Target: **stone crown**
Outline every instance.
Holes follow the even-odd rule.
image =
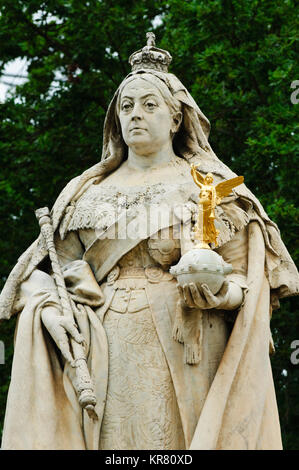
[[[146,35],[147,41],[147,45],[141,49],[133,53],[129,58],[129,62],[132,68],[132,71],[143,69],[153,69],[164,72],[168,73],[168,67],[172,60],[172,56],[170,55],[168,51],[161,49],[155,47],[155,34],[149,31]]]

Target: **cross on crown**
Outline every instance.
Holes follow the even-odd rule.
[[[160,49],[155,46],[155,34],[152,32],[146,32],[147,43],[145,47],[133,53],[129,58],[129,62],[132,68],[132,71],[143,69],[153,69],[164,72],[168,73],[168,67],[172,60],[172,57],[167,50]]]

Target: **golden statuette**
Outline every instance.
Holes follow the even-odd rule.
[[[214,178],[212,174],[208,172],[205,177],[200,174],[197,169],[201,165],[199,164],[195,165],[191,163],[191,172],[194,182],[199,186],[201,190],[199,194],[199,211],[197,223],[195,224],[194,238],[200,241],[196,247],[198,248],[212,249],[209,244],[214,244],[216,248],[218,245],[217,239],[219,232],[215,227],[214,221],[215,219],[215,211],[216,205],[220,204],[221,200],[230,194],[232,189],[244,182],[244,177],[240,176],[221,182],[214,186],[213,183]]]

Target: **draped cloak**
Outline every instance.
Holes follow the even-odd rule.
[[[269,355],[269,345],[271,341],[270,322],[272,307],[277,307],[279,298],[298,293],[298,273],[281,239],[276,225],[270,221],[259,202],[245,186],[241,186],[234,190],[233,200],[242,202],[246,214],[240,227],[233,227],[237,231],[248,224],[248,258],[247,289],[219,366],[212,383],[208,388],[204,402],[199,404],[197,398],[198,387],[203,386],[196,365],[184,364],[181,345],[171,337],[174,318],[176,291],[164,301],[163,286],[159,283],[152,286],[152,312],[156,329],[167,360],[176,393],[187,449],[281,449],[280,427]],[[97,449],[107,387],[108,365],[107,339],[101,321],[101,309],[105,309],[105,304],[97,309],[86,306],[77,314],[76,319],[88,343],[88,365],[96,387],[98,421],[93,422],[80,410],[72,384],[73,372],[66,364],[63,368],[54,345],[41,323],[41,311],[50,294],[46,287],[44,291],[32,296],[19,315],[15,340],[15,349],[2,444],[3,449]],[[0,319],[7,319],[20,311],[19,287],[48,255],[41,235],[19,259],[9,276],[0,297]],[[64,238],[76,202],[89,186],[103,179],[103,166],[101,162],[69,182],[58,198],[51,212],[54,230]],[[195,163],[201,162],[203,172],[216,174],[220,180],[235,176],[212,152],[207,142],[207,132],[205,132],[205,150],[189,159]],[[108,143],[111,115],[111,106],[107,113],[104,146],[104,161],[109,160]],[[93,271],[99,285],[118,259],[115,259],[103,269]],[[125,240],[120,240],[124,245],[119,252],[121,256],[130,249]],[[171,79],[173,88],[178,83],[178,94],[185,90],[177,80]],[[180,203],[187,203],[190,197],[183,194]],[[82,255],[88,261],[92,246]],[[193,104],[198,122],[203,119]],[[233,232],[223,243],[233,237]],[[120,241],[111,240],[115,245]]]

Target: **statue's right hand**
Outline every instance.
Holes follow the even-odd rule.
[[[81,344],[84,343],[84,339],[82,335],[78,332],[77,326],[71,319],[61,315],[60,311],[55,307],[51,306],[47,306],[43,308],[41,316],[43,324],[46,328],[64,357],[72,366],[74,362],[74,359],[71,352],[69,339],[69,335],[77,342]]]

